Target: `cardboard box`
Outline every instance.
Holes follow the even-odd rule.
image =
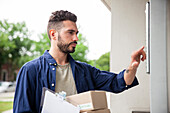
[[[96,110],[92,111],[80,112],[83,113],[110,113],[110,110],[108,109],[104,109],[100,110]]]
[[[108,108],[107,105],[106,93],[103,91],[90,91],[86,92],[70,96],[66,97],[66,101],[67,101],[76,106],[79,106],[80,107],[80,111],[86,111],[93,110],[102,109],[106,109]]]

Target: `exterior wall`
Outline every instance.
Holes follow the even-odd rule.
[[[130,56],[131,52],[137,49],[143,45],[145,45],[145,12],[144,14],[145,8],[145,3],[149,0],[127,0],[129,1],[123,0],[112,0],[111,10],[112,14],[112,23],[111,54],[111,61],[110,65],[112,73],[113,72],[119,72],[124,68],[128,67],[128,65],[130,61]],[[132,113],[132,111],[150,111],[150,75],[146,74],[146,61],[145,63],[141,63],[137,73],[137,77],[139,81],[140,85],[137,86],[122,93],[118,94],[111,94],[110,97],[110,108],[112,113]],[[167,73],[168,89],[170,89],[170,0],[167,0],[167,62]],[[170,90],[168,90],[168,103],[169,113],[170,111]]]
[[[11,65],[7,64],[6,64],[2,65],[2,66],[0,70],[0,81],[16,81],[16,77],[19,71],[19,69],[12,71],[12,69]],[[5,73],[6,76],[4,76]]]
[[[144,45],[145,46],[146,29],[145,18],[145,7],[147,0],[112,0],[111,10],[112,14],[112,23],[111,54],[111,61],[110,65],[112,73],[113,72],[120,72],[122,69],[127,68],[130,62],[131,53],[139,48]],[[150,107],[150,75],[146,74],[146,62],[141,62],[141,63],[137,72],[137,77],[139,81],[139,85],[126,91],[119,94],[111,94],[110,98],[111,102],[110,108],[112,113],[132,113],[132,111],[149,111]]]
[[[0,81],[4,81],[8,80],[8,71],[6,69],[2,69],[1,73],[0,76],[1,74]]]
[[[167,12],[166,14],[167,8],[167,0],[150,0],[151,4],[151,43],[150,61],[151,63],[151,71],[150,76],[151,74],[150,82],[151,86],[150,95],[151,99],[150,101],[151,105],[150,109],[151,113],[168,113],[168,90],[167,86],[168,82],[167,77],[168,77],[167,70],[167,47],[167,21],[166,23],[167,16]]]

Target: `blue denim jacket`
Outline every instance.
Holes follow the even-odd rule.
[[[13,111],[15,113],[22,113],[29,112],[37,113],[41,112],[40,103],[41,102],[42,88],[45,87],[54,91],[55,91],[56,77],[56,69],[57,63],[53,58],[48,52],[47,50],[43,55],[38,58],[31,61],[25,64],[20,70],[17,77],[17,83],[14,100]],[[68,59],[71,65],[72,70],[77,90],[78,94],[79,93],[91,90],[103,90],[115,93],[119,93],[133,86],[138,85],[138,82],[136,78],[135,79],[132,84],[133,85],[126,86],[124,79],[124,70],[118,74],[113,73],[105,71],[100,71],[100,70],[85,63],[80,62],[76,61],[69,55],[68,54]]]

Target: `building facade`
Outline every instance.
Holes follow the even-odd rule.
[[[139,66],[137,73],[137,77],[139,81],[139,85],[122,93],[118,94],[110,94],[110,108],[112,113],[149,113],[147,112],[156,113],[166,113],[170,112],[170,68],[169,70],[170,64],[170,0],[111,0],[102,0],[106,7],[111,11],[112,17],[111,22],[112,20],[112,24],[111,33],[112,31],[111,42],[110,67],[112,72],[120,72],[124,68],[128,67],[130,60],[130,56],[132,51],[136,50],[142,46],[146,44],[146,16],[145,12],[146,8],[146,3],[151,1],[151,14],[150,12],[151,20],[150,26],[151,28],[151,43],[150,50],[151,48],[150,55],[151,53],[150,60],[150,74],[146,74],[147,68],[146,61]]]
[[[16,81],[16,77],[18,72],[19,72],[19,69],[13,70],[12,69],[11,65],[9,64],[5,64],[1,66],[0,75],[0,81]]]

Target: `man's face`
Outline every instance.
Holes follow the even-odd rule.
[[[68,21],[63,21],[63,29],[62,27],[58,35],[58,40],[57,45],[61,52],[66,53],[73,53],[75,50],[77,43],[78,39],[77,34],[78,32],[76,24],[74,22],[67,20]]]

